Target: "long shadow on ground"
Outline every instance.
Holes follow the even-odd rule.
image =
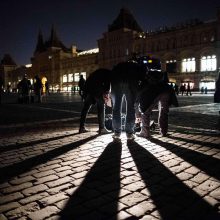
[[[122,149],[121,144],[109,143],[101,155],[93,166],[88,173],[82,183],[79,187],[73,194],[60,214],[61,219],[81,219],[94,219],[98,220],[111,218],[113,220],[117,220],[116,215],[118,211],[118,198],[120,187],[120,167],[121,153]]]
[[[147,150],[137,143],[135,143],[129,147],[130,152],[134,160],[140,174],[145,183],[147,188],[151,194],[151,198],[156,206],[159,213],[161,217],[161,219],[166,220],[176,219],[181,220],[190,220],[194,219],[198,220],[216,220],[220,218],[220,216],[216,210],[209,204],[205,201],[195,192],[189,188],[184,184],[168,169],[152,154],[147,151]],[[151,171],[152,165],[150,169],[148,164],[153,165],[154,173],[153,177]]]

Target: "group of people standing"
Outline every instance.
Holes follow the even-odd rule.
[[[130,60],[126,62],[120,63],[111,70],[103,69],[98,69],[89,76],[85,83],[83,92],[84,96],[84,105],[81,114],[79,130],[79,133],[83,133],[88,131],[85,126],[86,117],[91,106],[96,103],[98,110],[99,134],[105,134],[110,132],[105,127],[105,104],[109,101],[109,97],[111,97],[112,105],[112,125],[114,134],[112,135],[114,141],[120,141],[122,130],[122,106],[123,100],[125,100],[126,106],[126,110],[125,131],[128,140],[135,140],[135,121],[141,120],[142,124],[140,133],[136,135],[141,137],[148,138],[150,137],[150,117],[152,109],[158,104],[159,111],[158,122],[160,130],[160,134],[163,136],[167,136],[168,126],[168,113],[170,104],[178,105],[177,99],[174,90],[168,83],[168,79],[167,75],[161,71],[161,65],[159,60],[148,57],[141,57],[139,58]]]
[[[27,74],[24,74],[23,79],[18,83],[17,87],[19,95],[19,102],[24,103],[34,102],[34,96],[36,96],[38,104],[39,103],[41,102],[42,90],[43,85],[42,84],[41,80],[37,74],[34,79],[34,83],[32,87],[30,80],[27,78]],[[31,91],[33,91],[33,94],[31,94]],[[31,99],[33,100],[30,100]]]

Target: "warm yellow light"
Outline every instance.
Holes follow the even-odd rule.
[[[152,63],[152,60],[148,60],[148,63]]]

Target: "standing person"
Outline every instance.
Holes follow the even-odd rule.
[[[23,78],[18,84],[18,88],[21,94],[22,102],[23,103],[29,103],[29,99],[31,87],[31,83],[30,80],[27,79],[27,74],[24,74]]]
[[[45,91],[47,92],[45,92],[48,96],[50,93],[49,88],[49,84],[47,80],[45,83]]]
[[[113,138],[114,141],[120,141],[120,138],[122,130],[122,118],[121,120],[123,98],[125,99],[126,107],[125,130],[126,134],[128,140],[132,140],[136,137],[134,136],[135,118],[135,103],[138,91],[140,81],[144,78],[145,70],[135,61],[120,63],[114,67],[112,71],[111,86],[111,93],[113,108],[113,121],[112,119],[113,129],[114,133]]]
[[[187,97],[189,93],[191,97],[192,94],[191,91],[190,83],[187,84],[187,89],[186,93]]]
[[[214,96],[214,103],[220,103],[220,70],[219,73],[218,78],[216,82],[216,86]]]
[[[83,75],[80,75],[80,78],[78,83],[79,89],[79,94],[81,97],[83,101],[83,99],[84,95],[83,95],[85,83],[86,80],[83,78]]]
[[[178,106],[178,103],[175,92],[172,86],[170,86],[165,80],[164,82],[164,77],[163,72],[155,70],[151,71],[148,71],[147,78],[144,84],[143,89],[140,93],[138,99],[138,103],[140,112],[139,116],[141,116],[142,125],[141,128],[141,132],[136,135],[140,137],[149,138],[150,136],[150,117],[153,109],[158,105],[159,113],[158,118],[158,122],[160,130],[160,134],[163,136],[166,136],[168,131],[168,119],[169,105],[172,104],[175,106]]]
[[[38,75],[35,76],[34,89],[35,95],[36,95],[38,99],[37,102],[40,103],[41,103],[42,88],[43,86],[41,80]]]
[[[174,87],[174,88],[176,95],[179,95],[179,88],[177,84],[175,82]]]
[[[80,125],[79,129],[79,133],[83,133],[88,131],[85,127],[86,117],[92,105],[97,104],[98,118],[99,128],[98,133],[101,134],[106,134],[110,132],[105,128],[105,103],[107,96],[108,98],[110,87],[110,75],[111,71],[106,69],[98,69],[89,75],[89,76],[85,83],[84,88],[84,96],[85,98],[83,108],[81,112]]]
[[[0,105],[2,101],[3,85],[3,79],[0,75]]]
[[[183,96],[186,90],[186,85],[184,84],[183,83],[180,87],[180,91],[182,95]]]

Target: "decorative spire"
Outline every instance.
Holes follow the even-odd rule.
[[[54,26],[55,25],[52,25],[51,32],[50,40],[48,41],[51,43],[49,43],[51,47],[60,47],[60,41],[57,36]]]
[[[52,25],[50,38],[49,39],[45,44],[46,48],[57,47],[55,48],[60,48],[65,51],[68,52],[66,51],[70,52],[71,50],[65,47],[65,46],[60,40],[57,35],[56,31],[54,27],[54,25]]]
[[[118,16],[113,22],[111,25],[109,25],[108,31],[110,32],[116,30],[123,29],[121,28],[126,28],[140,32],[143,32],[142,28],[140,27],[135,19],[131,13],[128,9],[122,8]]]
[[[35,51],[35,53],[39,52],[43,52],[45,49],[45,47],[43,39],[43,35],[41,30],[39,30],[38,39]]]

